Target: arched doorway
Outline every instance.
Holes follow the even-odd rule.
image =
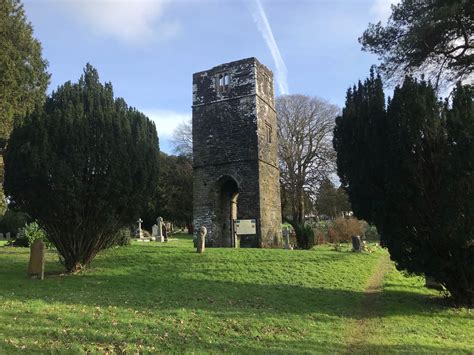
[[[223,176],[218,183],[218,201],[217,222],[220,244],[223,247],[235,247],[236,240],[233,221],[237,219],[239,190],[237,182],[231,176]]]

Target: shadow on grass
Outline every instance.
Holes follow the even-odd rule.
[[[106,255],[88,271],[80,275],[52,276],[42,281],[28,279],[26,275],[25,264],[21,261],[8,262],[9,270],[3,270],[0,275],[3,279],[0,294],[6,299],[15,299],[19,301],[34,300],[41,300],[46,303],[58,302],[70,305],[113,306],[128,308],[138,311],[188,309],[224,313],[247,311],[270,315],[286,313],[300,315],[313,313],[339,317],[358,319],[372,316],[360,315],[358,306],[364,295],[363,292],[338,288],[330,288],[303,286],[289,282],[276,284],[273,278],[261,278],[256,282],[250,282],[240,275],[238,270],[233,269],[232,260],[218,269],[206,268],[207,263],[214,261],[214,256],[206,255],[202,257],[194,255],[190,258],[186,250],[177,256],[172,248],[161,248],[159,252],[162,259],[156,259],[156,252],[146,249],[139,252],[137,263],[130,262],[130,257],[118,255]],[[388,290],[383,293],[385,299],[393,300],[392,307],[385,310],[384,315],[430,314],[439,304],[434,297],[424,294]],[[211,279],[222,274],[233,281],[226,281]],[[60,265],[56,265],[53,261],[49,261],[51,269],[61,269]],[[170,265],[165,257],[172,254],[174,264]],[[273,274],[278,274],[279,270],[274,270]],[[263,264],[265,259],[258,259]]]
[[[300,254],[277,250],[272,255],[260,250],[230,252],[215,249],[200,256],[190,249],[170,244],[154,248],[136,246],[106,251],[93,264],[91,269],[82,274],[47,278],[43,281],[26,278],[27,253],[8,261],[0,271],[0,301],[13,300],[20,303],[33,302],[21,311],[7,308],[0,315],[0,334],[17,339],[24,338],[26,324],[28,339],[48,339],[48,346],[33,343],[28,345],[28,350],[43,352],[51,345],[51,351],[64,351],[64,347],[73,352],[86,351],[77,344],[85,343],[88,351],[101,352],[93,347],[104,343],[117,352],[126,344],[155,344],[160,351],[202,350],[211,352],[282,353],[333,352],[385,353],[404,352],[453,352],[456,348],[405,344],[397,346],[379,346],[363,344],[360,348],[346,349],[343,342],[332,333],[331,327],[347,319],[368,319],[376,315],[361,314],[360,306],[365,293],[339,287],[335,284],[327,288],[313,284],[309,285],[298,284],[299,278],[291,279],[291,271],[275,269],[275,255],[286,255],[289,264],[297,260],[298,264],[327,263],[348,256],[343,253],[320,255],[305,252],[305,259],[299,259]],[[385,290],[381,298],[374,298],[374,302],[389,302],[390,306],[384,308],[383,316],[416,314],[429,317],[440,308],[431,295],[403,291]],[[147,317],[130,319],[133,324],[119,324],[115,330],[103,319],[96,319],[90,314],[80,314],[82,306],[88,306],[88,313],[97,308],[117,307],[118,311],[129,314],[144,313]],[[290,319],[317,323],[313,328],[322,334],[320,342],[304,334],[297,340],[293,339],[300,329],[279,328],[268,336],[263,336],[266,326],[277,327],[279,322],[284,324]],[[195,322],[205,322],[183,329],[176,321],[184,312],[186,316],[197,313]],[[19,343],[0,343],[0,352],[7,353],[20,352]],[[52,255],[48,255],[47,270],[62,270]],[[234,330],[226,324],[228,319],[238,320],[238,327]],[[265,322],[246,328],[247,323],[276,319],[275,323]],[[63,323],[73,328],[64,330],[58,323],[58,316],[64,318]],[[261,275],[254,277],[254,273],[269,271],[269,276]],[[228,333],[220,334],[221,325]],[[211,344],[209,336],[217,336]],[[66,348],[71,343],[78,348]],[[211,321],[211,330],[205,330]],[[330,325],[320,328],[322,322]]]
[[[129,333],[123,328],[119,328],[110,335],[92,330],[81,324],[76,321],[73,328],[61,329],[50,325],[54,322],[52,318],[49,324],[44,323],[40,326],[29,328],[27,337],[31,339],[40,339],[47,340],[48,347],[40,342],[30,343],[25,347],[30,352],[44,353],[47,348],[50,353],[69,351],[76,353],[81,352],[106,353],[112,350],[118,353],[127,353],[127,347],[131,347],[134,353],[138,344],[149,347],[154,346],[156,351],[165,352],[181,352],[186,351],[199,352],[261,353],[271,354],[306,353],[346,353],[369,354],[406,353],[414,354],[421,353],[456,353],[461,351],[458,347],[442,345],[438,346],[414,344],[407,343],[394,345],[361,344],[347,349],[344,343],[330,334],[321,341],[308,338],[296,339],[266,338],[252,332],[242,332],[231,335],[227,334],[211,334],[203,332],[199,328],[191,334],[187,333],[173,324],[163,325],[153,325],[148,322],[133,322],[133,327],[141,332]],[[0,344],[0,350],[5,354],[20,353],[25,351],[21,341],[10,342],[9,339],[24,339],[25,333],[21,325],[31,320],[31,315],[21,314],[13,312],[9,316],[15,316],[15,322],[5,335],[5,342]],[[235,312],[231,317],[240,321],[247,315]],[[71,335],[76,342],[71,343]],[[297,333],[299,330],[291,330]]]
[[[414,344],[407,344],[380,346],[381,345],[369,345],[359,348],[346,349],[339,343],[328,340],[323,342],[292,340],[286,340],[258,341],[258,339],[252,339],[252,345],[247,345],[249,340],[239,336],[237,340],[233,343],[219,343],[211,344],[203,339],[199,340],[194,339],[188,342],[177,332],[173,332],[169,334],[169,339],[180,339],[179,345],[173,344],[168,344],[160,339],[150,343],[146,341],[142,342],[144,345],[157,347],[152,353],[171,352],[192,352],[221,353],[225,352],[251,354],[284,354],[335,353],[374,354],[397,354],[401,353],[414,354],[427,353],[425,354],[465,353],[458,348],[447,346],[433,346]],[[113,350],[116,353],[128,353],[127,349],[123,344],[126,340],[108,342],[104,342],[100,338],[96,340],[87,338],[97,343],[94,345],[89,345],[82,348],[65,348],[75,353],[84,351],[96,353],[108,353]],[[24,353],[25,350],[21,349],[18,345],[3,344],[0,348],[5,354]],[[37,345],[27,346],[28,352],[45,353],[45,348]],[[48,353],[64,352],[64,347],[59,347],[60,343],[58,338],[56,345],[58,348],[51,347],[48,351]],[[36,337],[42,335],[32,333],[31,336]]]

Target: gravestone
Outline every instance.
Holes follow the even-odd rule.
[[[202,226],[199,230],[198,238],[197,243],[197,253],[203,253],[205,249],[205,239],[207,232],[207,231],[206,227]]]
[[[159,242],[163,242],[165,241],[164,236],[165,238],[165,233],[163,233],[163,230],[164,222],[162,217],[158,217],[157,220],[158,231],[157,240],[161,241]]]
[[[283,235],[284,242],[285,246],[285,249],[290,249],[290,233],[288,228],[286,227],[284,227],[282,231]]]
[[[11,234],[12,233],[8,232],[5,234],[5,239],[10,240],[11,238]]]
[[[138,226],[138,231],[137,229],[138,238],[142,239],[144,238],[143,231],[141,227],[141,225],[143,222],[143,221],[140,217],[138,221],[137,220]]]
[[[159,237],[159,232],[158,234],[159,228],[157,224],[154,224],[152,227],[152,237],[156,239],[157,241]]]
[[[28,276],[35,276],[42,280],[44,279],[44,274],[45,252],[45,246],[44,242],[40,239],[36,239],[33,243],[30,248],[30,257],[28,269]]]
[[[4,234],[2,233],[0,233],[0,239],[4,240],[2,239],[4,239]]]
[[[361,240],[359,235],[355,235],[351,237],[352,241],[352,245],[353,247],[352,251],[359,252],[361,252],[362,251],[361,246]]]

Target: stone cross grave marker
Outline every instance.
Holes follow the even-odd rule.
[[[143,222],[143,221],[140,217],[137,222],[138,224],[138,236],[141,240],[144,236],[143,237],[143,232],[141,226],[141,225]]]
[[[205,239],[207,232],[207,231],[206,227],[202,226],[201,226],[199,230],[198,238],[197,243],[197,253],[203,253],[205,249]]]
[[[30,257],[28,269],[28,276],[35,276],[42,280],[44,279],[44,274],[45,252],[45,246],[44,242],[40,239],[36,239],[33,243],[30,248]]]

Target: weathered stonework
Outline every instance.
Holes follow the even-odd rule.
[[[273,73],[253,57],[239,61],[223,64],[206,71],[195,73],[193,77],[193,191],[195,238],[201,225],[207,228],[206,246],[234,246],[232,219],[257,219],[257,236],[241,236],[241,246],[268,247],[278,247],[282,245],[280,191],[277,152],[277,124],[274,106]]]

